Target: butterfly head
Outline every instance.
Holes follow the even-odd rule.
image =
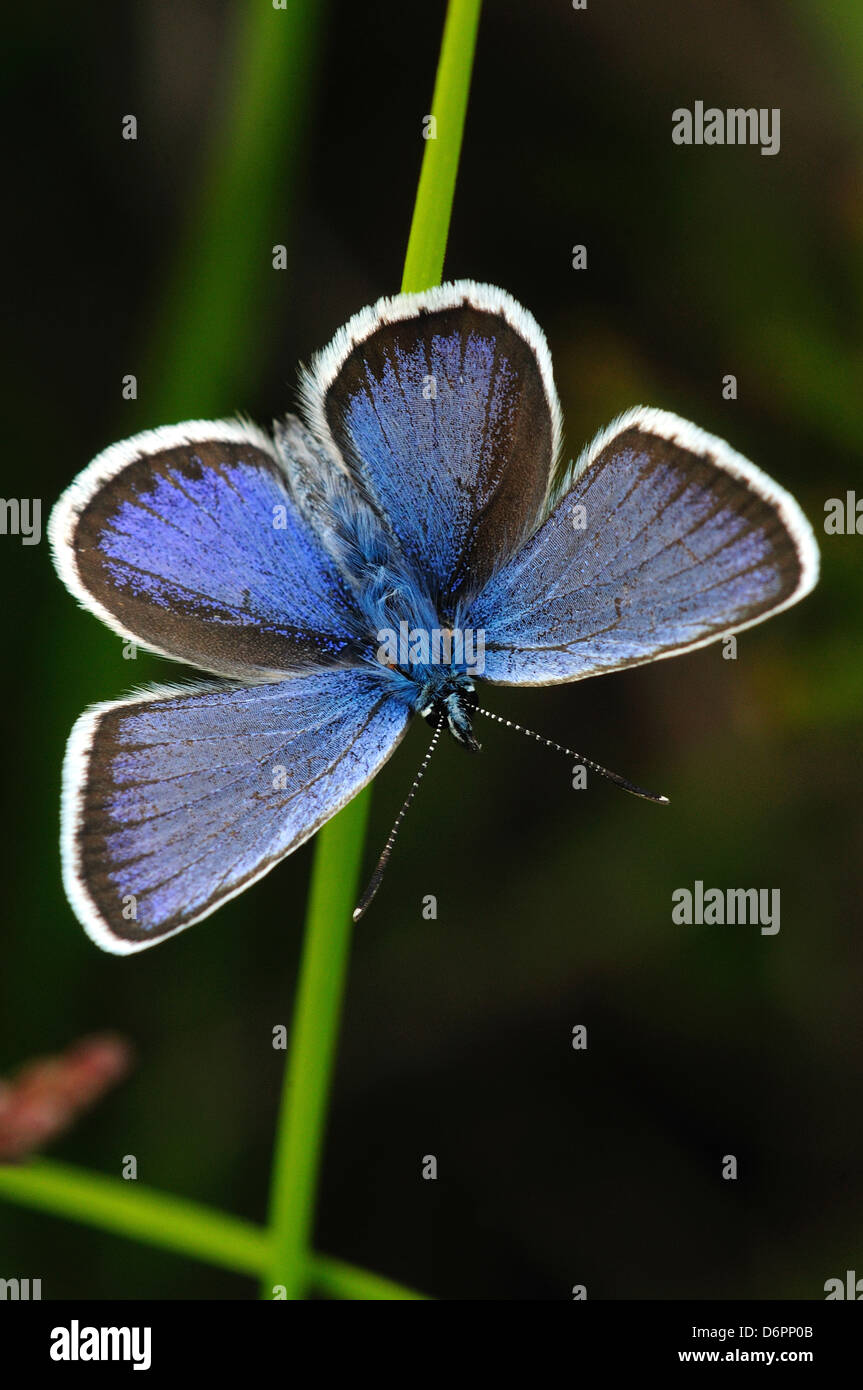
[[[430,677],[423,687],[419,704],[419,713],[431,724],[436,726],[444,719],[453,738],[470,752],[479,752],[481,747],[472,730],[472,718],[478,704],[478,700],[472,678],[463,673],[441,673],[438,678]]]

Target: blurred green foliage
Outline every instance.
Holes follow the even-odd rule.
[[[821,533],[825,500],[860,488],[863,203],[859,12],[850,2],[783,7],[666,0],[576,12],[549,0],[524,8],[486,0],[446,273],[498,282],[529,306],[547,332],[565,412],[568,457],[617,412],[640,401],[676,410],[726,438],[797,494],[822,539],[823,581],[805,605],[740,636],[736,662],[715,647],[631,673],[546,691],[489,691],[490,705],[670,795],[666,810],[627,800],[605,785],[574,793],[567,763],[490,725],[480,759],[440,749],[381,891],[355,942],[315,1245],[446,1298],[562,1298],[580,1281],[593,1297],[820,1297],[825,1279],[859,1265],[863,1202],[860,735],[862,538]],[[443,7],[330,3],[321,28],[320,74],[303,145],[274,187],[256,189],[279,236],[223,250],[241,286],[277,240],[291,244],[291,270],[273,275],[241,324],[245,376],[215,396],[195,394],[194,362],[153,356],[154,306],[176,260],[229,99],[235,5],[95,7],[44,23],[20,7],[6,18],[16,57],[6,71],[7,128],[20,131],[13,205],[22,271],[8,286],[16,338],[7,366],[8,492],[52,499],[97,449],[166,415],[247,412],[263,422],[295,404],[295,370],[355,309],[398,286]],[[270,1047],[273,1025],[287,1022],[311,855],[307,848],[208,922],[141,958],[107,959],[84,938],[61,894],[56,840],[60,766],[67,731],[84,705],[177,670],[154,659],[123,660],[121,642],[73,606],[52,574],[46,547],[0,543],[8,605],[1,1069],[108,1025],[133,1038],[141,1060],[132,1080],[60,1144],[57,1156],[110,1173],[135,1152],[142,1182],[262,1220],[282,1057]],[[1,1274],[42,1277],[44,1297],[253,1296],[249,1281],[31,1213],[0,1209]],[[782,109],[782,150],[679,148],[670,143],[671,110],[695,101]],[[783,929],[674,927],[670,893],[693,883],[781,888]],[[381,843],[426,743],[415,729],[376,783],[369,845]],[[141,371],[138,402],[121,402],[120,376]],[[139,114],[138,143],[120,141],[124,112]],[[420,1157],[438,1155],[439,1182],[420,1181]],[[738,1155],[740,1180],[720,1181],[721,1156]],[[572,244],[588,245],[588,271],[570,269]],[[588,1052],[569,1047],[574,1024],[588,1025]],[[721,378],[738,375],[739,400],[722,401]],[[425,893],[438,895],[438,921],[420,915]]]

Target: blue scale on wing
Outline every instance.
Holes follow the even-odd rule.
[[[469,622],[485,631],[485,679],[514,684],[540,684],[571,680],[658,657],[749,622],[776,606],[796,585],[800,569],[794,546],[775,510],[740,478],[668,440],[634,431],[607,447],[574,484],[536,534],[496,576],[471,608]]]
[[[371,499],[416,575],[423,577],[442,617],[451,616],[460,600],[480,590],[497,566],[518,548],[535,525],[546,496],[554,449],[552,413],[534,351],[502,315],[464,304],[455,308],[425,311],[415,317],[383,323],[349,352],[323,398],[323,413],[334,442],[365,495]]]
[[[141,942],[174,931],[210,911],[295,848],[370,780],[401,738],[410,714],[374,673],[355,669],[322,671],[249,688],[211,686],[181,694],[124,703],[102,713],[94,736],[84,787],[84,812],[77,851],[90,894],[115,936]],[[123,910],[133,900],[134,918]]]
[[[130,633],[167,654],[221,674],[249,678],[350,659],[360,633],[357,610],[344,579],[299,512],[277,459],[251,444],[215,440],[182,445],[132,461],[98,492],[79,518],[75,540],[80,574],[89,591]]]

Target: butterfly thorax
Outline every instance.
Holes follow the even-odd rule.
[[[477,702],[472,678],[483,668],[484,635],[462,626],[460,608],[450,617],[442,617],[438,603],[421,576],[408,565],[378,519],[366,505],[354,498],[349,509],[338,494],[331,496],[326,544],[353,591],[358,608],[358,637],[391,686],[392,693],[435,726],[443,719],[454,739],[473,752],[480,748],[471,730],[471,718]]]
[[[442,658],[435,659],[438,654],[434,634],[441,629],[432,630],[431,657],[427,649],[429,628],[401,618],[398,625],[377,648],[375,658],[378,669],[393,695],[436,727],[443,720],[455,740],[472,751],[478,751],[479,745],[472,734],[471,721],[477,702],[474,680],[476,669],[467,665],[462,654],[453,660],[456,634],[449,628],[443,629]]]
[[[454,738],[471,751],[479,751],[470,724],[477,702],[473,678],[481,671],[484,654],[484,641],[452,619],[441,618],[431,597],[382,567],[366,592],[364,607],[376,663],[396,696],[436,727],[443,720]],[[377,593],[377,602],[369,601],[372,593]]]

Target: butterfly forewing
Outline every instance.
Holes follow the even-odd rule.
[[[398,545],[447,616],[460,592],[476,592],[500,563],[517,549],[536,523],[546,499],[560,436],[560,414],[545,340],[531,316],[501,291],[464,282],[425,293],[385,300],[350,322],[318,360],[303,386],[313,428],[334,446],[387,522]]]
[[[196,422],[153,431],[118,444],[95,460],[62,497],[51,518],[51,536],[58,569],[75,596],[117,631],[157,652],[216,673],[243,678],[259,678],[347,660],[355,645],[355,614],[347,587],[298,512],[272,444],[258,429],[236,422]]]
[[[679,653],[758,622],[803,597],[817,578],[817,547],[806,519],[790,495],[721,441],[669,413],[638,408],[597,438],[572,484],[535,535],[493,579],[471,608],[470,622],[485,632],[485,678],[493,682],[532,685],[569,681]]]

